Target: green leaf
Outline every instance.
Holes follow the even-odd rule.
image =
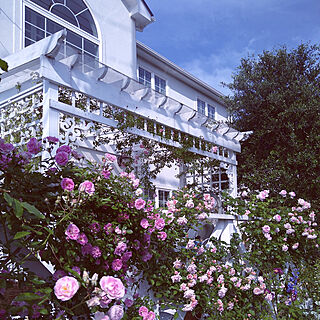
[[[14,237],[14,241],[15,240],[28,236],[26,235],[30,235],[30,232],[28,231],[20,231],[22,232],[17,232]]]
[[[44,315],[48,315],[48,311],[45,309],[41,309],[39,312]]]
[[[16,217],[18,218],[22,217],[23,213],[23,208],[20,201],[19,201],[15,199],[13,199],[13,207]]]
[[[8,63],[5,61],[1,59],[0,60],[0,67],[2,70],[7,72],[8,70]]]
[[[42,298],[38,295],[34,293],[31,293],[27,292],[25,293],[21,293],[17,296],[16,300],[21,301],[27,301],[38,300]]]
[[[22,206],[30,213],[34,215],[40,219],[45,219],[45,217],[37,208],[30,204],[25,202],[22,202]]]
[[[8,193],[4,193],[4,198],[9,205],[10,206],[12,206],[13,199]]]

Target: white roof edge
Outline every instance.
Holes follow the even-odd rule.
[[[136,42],[137,46],[137,50],[139,48],[170,67],[171,68],[178,73],[192,81],[193,81],[216,96],[217,98],[222,99],[226,96],[203,81],[194,76],[190,73],[185,70],[166,58],[158,53],[157,52],[141,42],[137,40]]]

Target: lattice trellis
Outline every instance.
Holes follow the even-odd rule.
[[[31,136],[32,137],[42,138],[42,126],[41,122],[43,114],[42,95],[42,88],[38,87],[30,92],[18,96],[14,99],[4,102],[0,107],[0,133],[1,137],[17,145],[22,145],[28,142]]]

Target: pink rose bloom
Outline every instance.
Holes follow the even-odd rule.
[[[165,222],[163,218],[159,218],[155,220],[155,228],[159,230],[162,230],[164,228],[165,224]]]
[[[45,138],[49,143],[54,143],[55,144],[59,142],[59,139],[55,137],[51,136],[49,136]]]
[[[115,249],[114,253],[117,255],[121,256],[126,250],[127,248],[127,246],[125,242],[119,242],[116,248]]]
[[[67,163],[69,159],[69,157],[68,153],[64,152],[58,152],[60,153],[56,153],[55,158],[55,160],[59,166],[65,166]]]
[[[182,262],[178,259],[177,258],[173,264],[174,268],[179,269],[182,267]]]
[[[105,158],[111,162],[112,162],[116,161],[117,157],[114,155],[112,155],[108,153],[106,153],[105,156]]]
[[[145,219],[145,218],[141,220],[140,224],[142,228],[147,229],[149,227],[149,223],[147,219]]]
[[[185,207],[186,206],[188,208],[193,208],[194,206],[193,200],[191,199],[187,200]]]
[[[299,243],[296,243],[292,245],[292,249],[296,250],[299,246]]]
[[[175,275],[171,276],[172,281],[173,283],[180,282],[182,278],[179,272],[177,272],[176,270]]]
[[[269,195],[269,190],[264,190],[260,192],[257,196],[258,199],[262,201],[266,199]]]
[[[110,318],[110,320],[118,320],[122,319],[122,318],[124,314],[124,310],[122,306],[118,305],[114,305],[109,309],[108,314]]]
[[[109,299],[122,299],[125,293],[125,288],[121,280],[117,278],[115,278],[111,276],[103,276],[100,280],[100,286],[102,290],[106,293]]]
[[[296,196],[295,192],[289,192],[289,196],[292,198],[294,198]]]
[[[142,305],[139,309],[139,315],[143,317],[143,318],[147,317],[149,311],[147,307],[143,306]]]
[[[77,239],[77,242],[82,245],[84,245],[88,243],[88,239],[87,237],[84,233],[80,233]]]
[[[135,179],[133,180],[132,181],[133,187],[136,188],[139,186],[140,180],[139,179]]]
[[[77,280],[74,278],[69,276],[65,276],[59,279],[58,279],[54,287],[54,292],[56,296],[59,300],[65,301],[69,300],[75,295],[79,288],[79,284]]]
[[[64,146],[60,146],[57,150],[56,153],[64,152],[68,154],[68,156],[71,152],[71,148],[69,146],[65,145],[62,145]]]
[[[281,220],[281,216],[278,214],[277,214],[272,218],[278,222],[282,221]]]
[[[96,312],[94,315],[94,320],[110,320],[109,316],[105,314],[102,312]],[[97,298],[98,299],[97,297],[93,298],[93,299]]]
[[[163,241],[167,238],[167,236],[166,232],[159,232],[157,236],[158,238],[159,239]]]
[[[76,240],[78,239],[80,231],[78,227],[74,224],[70,223],[65,232],[65,234],[67,237],[67,239]]]
[[[61,182],[61,186],[63,190],[72,191],[74,188],[74,183],[72,179],[68,178],[63,178]]]
[[[41,143],[35,138],[31,138],[27,144],[27,148],[28,152],[33,153],[31,154],[36,154],[40,152],[41,148]]]
[[[140,210],[144,208],[146,203],[142,198],[139,198],[135,200],[135,208],[138,210]]]
[[[155,313],[153,311],[149,311],[148,315],[144,318],[142,319],[145,320],[154,320],[155,318]]]
[[[95,192],[95,188],[93,183],[90,181],[87,180],[85,181],[84,182],[80,184],[79,189],[80,192],[84,191],[86,193],[90,195],[91,195]]]
[[[186,217],[184,215],[183,217],[179,217],[177,220],[177,223],[180,225],[186,225],[188,221]]]
[[[282,247],[282,251],[286,252],[288,250],[288,246],[287,245],[283,245]]]
[[[287,193],[287,191],[285,190],[281,190],[279,194],[283,197],[286,197]]]
[[[255,295],[259,295],[263,293],[265,291],[257,287],[255,288],[254,288],[253,292]]]
[[[123,265],[122,260],[120,259],[116,259],[114,260],[113,260],[112,264],[112,268],[114,271],[118,271],[121,270],[121,269]]]
[[[269,233],[270,231],[270,227],[267,225],[266,225],[262,227],[263,232],[265,233]]]
[[[135,192],[136,196],[139,196],[143,194],[143,190],[140,188],[138,188]]]

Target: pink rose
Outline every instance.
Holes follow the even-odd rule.
[[[270,231],[270,227],[267,225],[266,225],[262,227],[263,232],[265,233],[269,233]]]
[[[109,309],[108,314],[110,318],[110,320],[118,320],[122,319],[122,318],[124,314],[124,310],[122,306],[118,305],[114,305]]]
[[[296,243],[292,245],[292,249],[296,250],[299,246],[299,243]]]
[[[165,222],[163,218],[159,218],[155,220],[155,228],[159,230],[162,230],[164,228],[165,224]]]
[[[139,315],[143,317],[144,318],[147,316],[149,311],[147,307],[143,306],[142,305],[139,309]]]
[[[55,159],[58,165],[61,166],[65,166],[67,163],[69,159],[69,157],[68,153],[64,152],[58,152],[60,153],[56,153]]]
[[[164,241],[167,237],[167,236],[166,232],[159,232],[157,236],[160,240]]]
[[[64,146],[60,146],[57,150],[56,153],[64,152],[68,154],[68,156],[71,152],[71,148],[69,146],[65,145],[62,145]]]
[[[116,259],[114,260],[113,260],[112,264],[112,268],[114,271],[118,271],[121,270],[121,269],[123,265],[122,260],[120,259]]]
[[[105,158],[111,162],[112,162],[116,161],[117,157],[108,153],[106,153],[105,156]]]
[[[144,208],[146,203],[142,198],[139,198],[135,200],[135,208],[138,210],[140,210]]]
[[[75,295],[79,288],[79,284],[77,280],[74,278],[69,276],[65,276],[57,280],[57,281],[54,287],[54,292],[56,296],[59,300],[65,301],[69,300]]]
[[[283,245],[282,247],[282,251],[286,252],[288,250],[288,246],[287,245]]]
[[[79,191],[81,192],[83,191],[88,194],[91,195],[95,192],[95,188],[93,183],[91,181],[85,180],[87,181],[82,182],[79,187]]]
[[[154,320],[155,318],[155,313],[153,311],[149,311],[148,315],[147,316],[142,319],[144,320]]]
[[[281,190],[279,194],[283,197],[286,197],[287,193],[287,191],[285,190]]]
[[[281,220],[281,216],[278,214],[277,214],[272,218],[278,222],[282,221]]]
[[[149,223],[147,219],[145,219],[145,218],[141,220],[140,224],[142,228],[147,229],[149,227]]]
[[[62,186],[63,190],[72,191],[74,188],[74,183],[72,179],[68,178],[63,178],[61,182],[61,188]]]
[[[59,142],[59,139],[55,137],[51,136],[49,136],[44,139],[46,140],[50,143],[51,143],[55,144]]]
[[[74,224],[70,223],[65,232],[65,234],[67,237],[67,239],[76,240],[78,239],[80,231],[78,227]]]
[[[40,152],[41,148],[41,143],[35,138],[31,138],[27,144],[28,153],[29,152],[33,154],[36,154]]]
[[[125,242],[119,242],[116,248],[115,249],[114,253],[117,255],[121,256],[126,250],[127,248],[127,246]]]
[[[259,295],[263,293],[265,291],[257,287],[255,288],[254,288],[253,292],[255,295]]]
[[[125,294],[125,288],[121,280],[117,278],[115,278],[111,276],[103,276],[100,280],[100,285],[101,289],[105,292],[110,299],[122,299]]]

